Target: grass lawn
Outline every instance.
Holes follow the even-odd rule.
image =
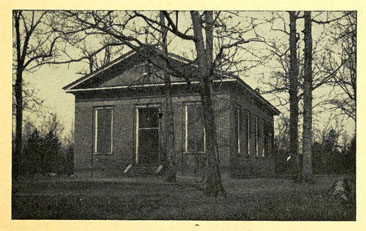
[[[158,178],[123,178],[101,179],[58,178],[23,180],[13,181],[12,208],[12,219],[104,219],[127,220],[352,220],[356,220],[355,185],[351,183],[352,193],[350,202],[344,203],[328,194],[328,190],[332,185],[336,176],[316,176],[314,184],[299,184],[286,179],[278,178],[244,179],[223,179],[224,186],[228,193],[226,198],[219,198],[205,197],[193,178],[179,177],[177,183],[165,183]]]

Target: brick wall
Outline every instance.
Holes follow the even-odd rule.
[[[92,99],[80,98],[76,97],[75,110],[75,151],[74,164],[76,174],[89,173],[93,172],[94,175],[121,175],[124,169],[130,164],[134,162],[136,145],[135,134],[135,105],[161,104],[160,110],[163,114],[165,110],[164,97],[148,97],[117,99],[109,99],[101,95]],[[181,95],[173,97],[173,104],[177,163],[180,170],[178,173],[188,175],[201,175],[204,162],[204,155],[197,155],[184,153],[184,119],[183,106],[185,102],[199,101],[200,97],[197,95]],[[95,107],[101,107],[108,106],[113,108],[113,147],[112,154],[93,154],[93,142],[94,132],[93,121],[94,117],[93,113]],[[224,170],[230,167],[229,117],[229,113],[228,107],[230,98],[228,94],[222,94],[214,96],[214,103],[221,164]]]
[[[231,154],[232,172],[231,176],[237,178],[255,177],[274,176],[274,169],[275,165],[274,158],[271,152],[272,148],[268,147],[268,153],[263,156],[262,155],[264,148],[264,134],[262,129],[261,129],[264,123],[269,124],[273,127],[273,115],[268,111],[264,109],[246,94],[246,92],[237,89],[231,92],[231,103],[232,107],[230,115],[231,137]],[[241,145],[241,151],[239,154],[235,148],[236,143],[235,136],[234,111],[236,106],[239,106],[242,111],[242,126],[245,121],[243,121],[245,109],[250,112],[250,135],[249,133],[250,150],[249,155],[246,145]],[[255,118],[258,118],[259,133],[258,148],[258,155],[256,155],[255,138],[256,133],[255,128]],[[245,132],[244,126],[240,137],[242,137],[241,144],[244,143]]]
[[[124,170],[129,164],[133,163],[136,156],[135,124],[136,118],[135,105],[161,104],[160,110],[164,114],[165,110],[164,101],[164,97],[151,97],[147,96],[136,98],[110,99],[101,95],[92,99],[80,98],[76,97],[75,112],[75,149],[74,164],[76,173],[90,173],[93,168],[93,175],[122,175]],[[265,113],[261,108],[248,100],[246,95],[233,90],[232,94],[219,93],[214,96],[214,106],[220,157],[221,170],[223,176],[239,177],[247,177],[270,176],[274,173],[274,159],[270,152],[265,157],[257,156],[252,152],[249,156],[243,141],[242,142],[241,152],[237,153],[235,147],[237,141],[234,138],[234,105],[239,105],[242,110],[249,110],[251,113],[251,128],[250,137],[251,151],[255,150],[254,142],[255,134],[254,126],[255,116],[258,116],[258,120],[260,125],[265,121],[273,126],[273,117],[270,113]],[[174,122],[177,159],[177,163],[179,170],[178,174],[202,176],[205,164],[205,155],[196,153],[184,153],[184,106],[186,102],[200,101],[199,95],[191,95],[178,95],[173,97]],[[94,132],[93,123],[94,115],[93,117],[94,107],[109,106],[113,108],[113,154],[93,154],[93,136]],[[263,152],[263,135],[260,129],[259,152]],[[165,126],[163,121],[162,126]]]

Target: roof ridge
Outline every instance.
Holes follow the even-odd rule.
[[[136,49],[130,51],[113,60],[109,63],[90,73],[82,77],[63,87],[64,90],[69,91],[73,88],[102,72],[114,66],[132,56],[136,54],[141,54],[141,52],[154,50],[154,52],[158,52],[162,54],[162,50],[159,49],[154,46],[145,45],[144,47],[140,47]],[[249,90],[249,92],[271,107],[276,111],[279,112],[279,110],[266,100],[263,96],[259,94],[249,85],[240,77],[232,73],[218,69],[214,69],[214,75],[222,77],[218,79],[232,78],[237,80],[236,81],[244,87]],[[184,62],[189,65],[198,66],[194,64],[195,60],[192,60],[181,56],[174,53],[168,53],[168,58],[172,58],[178,61]]]

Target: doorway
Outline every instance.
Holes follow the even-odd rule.
[[[159,159],[159,108],[156,106],[152,107],[137,107],[136,110],[136,160],[135,158],[136,164],[145,165],[156,164]]]

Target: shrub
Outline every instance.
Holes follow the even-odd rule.
[[[42,174],[44,175],[48,173],[56,173],[60,175],[71,175],[73,166],[72,162],[73,160],[73,146],[70,144],[65,147],[62,147],[59,137],[52,131],[48,132],[45,136],[41,136],[37,129],[35,129],[26,142],[24,150],[25,161],[24,162],[25,174],[29,175]]]

